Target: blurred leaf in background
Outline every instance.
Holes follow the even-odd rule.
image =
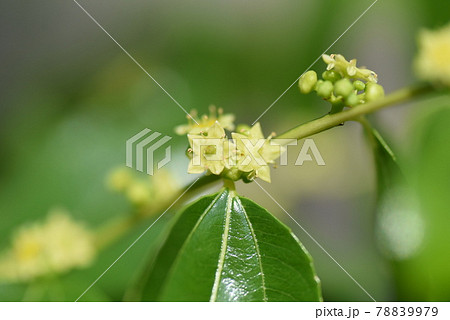
[[[450,275],[448,271],[450,267],[450,244],[448,231],[450,227],[448,194],[450,193],[450,168],[449,164],[450,152],[448,145],[450,138],[450,129],[448,125],[450,118],[450,96],[437,98],[421,103],[422,109],[415,116],[411,130],[411,139],[415,142],[409,163],[409,167],[414,183],[420,207],[421,217],[425,231],[424,243],[419,253],[399,265],[396,274],[401,289],[399,298],[403,300],[448,301],[450,297]]]

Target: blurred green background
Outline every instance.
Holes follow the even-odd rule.
[[[115,167],[125,165],[125,141],[145,127],[174,137],[171,144],[175,159],[168,166],[181,181],[188,182],[185,137],[176,137],[172,129],[185,121],[185,115],[152,80],[122,52],[118,46],[72,1],[29,2],[3,1],[0,5],[0,78],[0,249],[8,248],[14,229],[27,222],[43,219],[51,208],[64,207],[78,220],[86,221],[92,229],[130,211],[130,204],[122,197],[110,192],[105,186],[106,175]],[[377,243],[375,210],[376,190],[373,160],[360,126],[353,123],[316,135],[314,139],[326,163],[325,168],[308,163],[300,167],[291,165],[272,170],[272,183],[263,185],[342,265],[376,300],[429,300],[448,301],[450,297],[450,227],[448,195],[450,191],[450,126],[449,97],[434,98],[386,109],[370,117],[394,149],[420,209],[420,227],[423,233],[414,252],[405,258],[398,259],[382,251]],[[185,108],[206,112],[210,103],[236,114],[237,123],[252,123],[373,1],[322,0],[284,1],[185,1],[99,0],[79,2]],[[411,67],[416,48],[416,32],[421,29],[441,26],[449,21],[450,4],[445,1],[408,0],[390,1],[379,0],[328,52],[342,54],[377,72],[387,93],[415,82]],[[363,291],[286,216],[256,185],[238,185],[238,191],[262,205],[291,227],[313,256],[322,285],[325,301],[369,301]],[[159,236],[170,215],[158,222],[82,299],[89,301],[121,301],[124,292],[157,245]],[[45,285],[53,288],[36,300],[75,300],[149,224],[144,223],[100,253],[91,267],[69,273]],[[328,105],[313,95],[301,96],[295,85],[260,120],[265,134],[282,131],[328,112]],[[22,300],[28,284],[0,284],[0,300]],[[400,224],[402,235],[396,240],[398,245],[410,236]],[[319,60],[313,69],[323,71],[325,65]]]

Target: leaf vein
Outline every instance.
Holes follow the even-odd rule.
[[[210,299],[210,302],[213,302],[217,300],[217,297],[220,283],[224,264],[225,262],[225,258],[228,245],[228,238],[230,223],[231,210],[231,206],[233,198],[233,196],[230,191],[228,194],[226,210],[225,222],[224,231],[222,239],[222,245],[217,268],[214,282]]]
[[[246,211],[239,198],[238,197],[236,198],[243,210],[244,214],[244,216],[249,226],[255,246],[256,252],[256,254],[260,268],[261,272],[262,285],[263,293],[263,301],[267,302],[268,301],[266,293],[265,278],[264,269],[263,271],[261,255],[259,248],[259,245],[252,225]]]

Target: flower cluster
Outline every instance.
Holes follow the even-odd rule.
[[[316,72],[311,70],[305,73],[299,80],[299,88],[302,93],[307,94],[314,90],[318,95],[332,104],[331,113],[340,112],[345,106],[352,107],[362,103],[373,101],[384,96],[384,88],[377,83],[377,76],[375,72],[363,67],[357,68],[355,59],[348,61],[341,55],[337,54],[328,55],[324,54],[322,57],[327,66],[327,70],[322,75],[322,79],[318,80]]]
[[[199,118],[196,110],[192,110],[188,116],[187,114],[188,124],[180,125],[175,128],[175,132],[179,135],[190,134],[199,134],[206,131],[208,129],[217,121],[220,125],[223,128],[230,131],[234,130],[234,124],[235,116],[232,114],[223,114],[223,110],[221,107],[217,110],[215,106],[211,105],[209,108],[210,113],[208,117],[208,115],[204,115]]]
[[[271,135],[265,140],[260,124],[256,123],[253,127],[248,130],[243,129],[240,133],[232,133],[232,137],[236,144],[236,165],[239,170],[247,174],[247,178],[252,176],[259,177],[265,181],[270,182],[270,169],[268,164],[273,164],[275,160],[279,157],[282,152],[284,152],[284,148],[277,144],[271,144],[273,135]],[[253,147],[253,151],[258,148],[257,152],[251,152]]]
[[[187,151],[187,154],[190,159],[188,173],[203,173],[219,175],[227,179],[235,181],[241,179],[247,183],[258,177],[265,181],[270,182],[270,171],[269,164],[272,164],[280,155],[285,150],[279,145],[275,144],[272,140],[273,134],[266,138],[263,135],[260,124],[256,123],[252,128],[244,125],[239,126],[238,132],[231,132],[232,139],[228,139],[224,129],[234,128],[233,122],[234,116],[229,114],[223,116],[220,111],[219,117],[213,117],[214,121],[206,123],[206,119],[212,119],[204,116],[205,121],[201,122],[197,125],[189,124],[188,138],[190,146]],[[187,130],[187,126],[180,126],[176,128],[177,133],[181,133]]]
[[[20,228],[13,236],[11,248],[4,252],[0,257],[0,280],[13,282],[30,281],[39,277],[47,276],[66,272],[74,268],[78,268],[87,267],[93,260],[96,253],[93,234],[82,224],[73,221],[69,214],[61,210],[53,210],[49,215],[44,223],[35,223],[31,225]]]
[[[359,79],[368,82],[377,83],[377,74],[374,72],[364,67],[360,68],[356,67],[357,60],[353,59],[348,62],[343,55],[337,54],[328,55],[324,54],[322,57],[324,62],[327,64],[327,70],[334,70],[339,73],[342,77],[352,79]]]
[[[419,35],[419,52],[415,62],[415,68],[418,75],[421,79],[450,87],[450,23],[448,25],[438,30],[433,31],[427,30],[423,30]]]
[[[180,187],[169,171],[162,169],[158,170],[154,175],[149,178],[146,174],[144,178],[139,178],[134,170],[126,167],[122,167],[114,170],[109,174],[107,181],[108,187],[112,190],[124,194],[131,203],[138,209],[140,213],[150,214],[159,212],[160,206],[164,206],[169,201],[180,191]]]

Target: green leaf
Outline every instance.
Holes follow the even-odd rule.
[[[411,295],[410,283],[412,277],[418,281],[417,275],[407,275],[411,259],[419,253],[422,246],[424,230],[424,219],[419,206],[417,194],[407,178],[403,173],[392,150],[378,132],[367,123],[366,129],[372,142],[377,173],[377,200],[375,214],[375,235],[379,249],[390,265],[393,280],[393,284],[396,300],[405,301],[417,300],[417,296]],[[420,286],[422,291],[425,286]]]
[[[450,297],[450,260],[448,254],[450,250],[450,241],[449,232],[450,226],[448,198],[450,191],[450,149],[448,143],[450,136],[450,101],[447,96],[426,101],[422,104],[409,134],[410,140],[415,142],[407,162],[407,177],[413,182],[409,185],[403,184],[403,189],[408,188],[409,197],[399,197],[394,193],[390,196],[391,201],[385,203],[382,211],[378,211],[378,231],[385,241],[384,249],[392,260],[394,275],[396,299],[402,301],[448,301]]]
[[[409,294],[406,298],[410,300],[431,301],[450,301],[450,260],[449,256],[450,248],[450,220],[449,216],[450,172],[450,150],[449,146],[450,136],[450,96],[448,95],[438,100],[428,101],[424,103],[422,112],[418,114],[418,122],[413,128],[413,138],[417,143],[415,152],[409,161],[413,162],[412,170],[421,207],[425,232],[421,250],[412,259],[405,274],[404,285]],[[415,281],[411,281],[414,276]]]
[[[370,139],[373,151],[376,169],[377,179],[377,183],[378,197],[389,191],[398,182],[397,180],[402,176],[400,168],[399,168],[395,154],[387,143],[383,138],[380,133],[368,123],[364,123],[366,132]]]
[[[150,257],[149,265],[143,274],[129,291],[126,296],[126,300],[137,301],[156,301],[163,285],[167,277],[168,272],[174,262],[181,247],[186,240],[189,234],[194,227],[201,215],[213,201],[217,194],[214,195],[204,196],[191,204],[178,213],[174,220],[169,232],[156,257]]]
[[[304,248],[290,230],[267,211],[250,200],[238,197],[234,191],[225,188],[221,193],[202,198],[184,209],[175,222],[160,252],[154,261],[143,284],[142,300],[181,301],[321,301],[321,295],[319,282],[312,265],[311,258]]]

